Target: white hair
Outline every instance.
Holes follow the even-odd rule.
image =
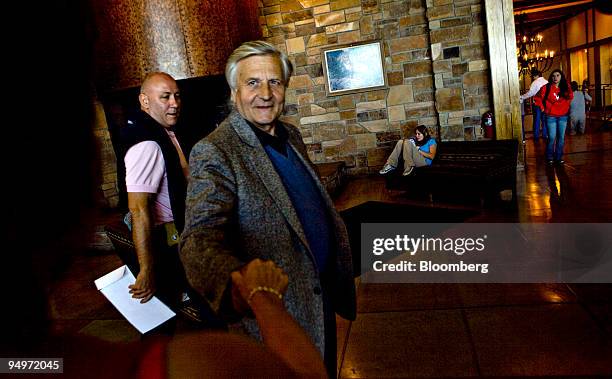
[[[287,55],[280,51],[273,45],[264,41],[250,41],[244,43],[233,51],[226,64],[225,70],[225,74],[228,84],[232,90],[235,90],[237,86],[237,66],[240,61],[251,56],[259,56],[270,55],[278,57],[281,63],[281,66],[284,84],[287,85],[290,77],[293,71],[293,66]]]

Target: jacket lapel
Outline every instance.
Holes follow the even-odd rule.
[[[240,114],[234,111],[230,116],[230,123],[239,137],[247,146],[243,150],[245,161],[249,168],[250,172],[255,172],[266,188],[290,226],[294,231],[309,253],[313,257],[302,226],[296,212],[284,186],[282,181],[264,149],[253,131]]]

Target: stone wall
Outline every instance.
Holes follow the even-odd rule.
[[[490,108],[485,31],[481,14],[482,0],[260,0],[260,23],[264,37],[289,55],[296,68],[287,92],[285,120],[299,127],[308,146],[311,159],[316,162],[346,161],[350,174],[367,174],[379,169],[397,140],[404,136],[412,135],[417,124],[426,124],[434,135],[439,134],[443,140],[470,140],[480,138],[480,115]],[[336,96],[327,96],[322,64],[322,51],[348,44],[376,40],[383,41],[384,59],[388,88]]]
[[[96,99],[93,103],[94,114],[93,129],[93,133],[95,144],[95,162],[99,166],[95,168],[96,193],[95,198],[96,202],[104,207],[116,208],[119,204],[119,199],[117,177],[117,164],[115,152],[112,143],[104,110],[101,102]]]

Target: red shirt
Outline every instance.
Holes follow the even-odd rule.
[[[564,116],[568,115],[571,101],[574,97],[568,82],[568,92],[565,97],[559,97],[560,88],[551,83],[548,84],[541,87],[538,93],[534,98],[535,103],[543,110],[546,115],[556,117]],[[550,84],[550,90],[547,98],[544,99],[547,89]]]

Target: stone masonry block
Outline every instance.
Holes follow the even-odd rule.
[[[430,41],[433,45],[435,43],[444,42],[455,41],[469,38],[472,27],[471,25],[464,25],[450,28],[444,28],[436,30],[432,30],[430,34]]]
[[[479,44],[473,44],[460,47],[461,55],[461,60],[466,61],[479,60],[486,59],[484,52],[484,46]]]
[[[399,121],[405,120],[406,116],[405,110],[404,109],[404,105],[396,105],[394,106],[389,106],[388,109],[388,118],[390,122]]]
[[[430,21],[447,18],[454,16],[454,8],[452,4],[447,5],[437,6],[427,9],[427,16]]]
[[[433,62],[433,72],[436,74],[446,72],[451,72],[452,70],[452,65],[450,60],[439,60]]]
[[[348,23],[337,24],[325,27],[326,33],[327,34],[331,34],[338,33],[355,30],[359,28],[359,23],[357,22],[346,22]]]
[[[315,15],[319,14],[326,13],[330,12],[330,7],[328,3],[327,5],[323,5],[321,6],[315,7],[313,11]]]
[[[289,88],[300,88],[311,87],[313,84],[311,79],[309,75],[298,75],[296,76],[292,76],[289,83]]]
[[[335,11],[337,12],[332,12],[324,14],[316,15],[314,17],[316,26],[319,27],[331,25],[345,22],[345,16],[344,11]]]
[[[266,20],[266,24],[270,27],[283,24],[283,22],[282,17],[280,13],[274,13],[276,14],[272,14],[265,16]]]
[[[439,112],[444,112],[459,111],[464,109],[464,105],[463,101],[462,90],[459,88],[442,88],[436,90],[436,106]]]
[[[281,12],[290,12],[299,11],[303,9],[301,4],[296,0],[285,0],[280,4],[280,8]]]
[[[365,112],[371,110],[376,110],[386,108],[387,105],[385,100],[379,100],[375,101],[365,102],[360,102],[356,104],[356,112],[359,113]],[[342,108],[342,106],[339,102],[340,108]]]
[[[421,92],[425,90],[429,90],[433,89],[434,84],[433,79],[431,75],[429,75],[429,76],[416,78],[410,81],[413,87],[413,91],[416,93],[417,92]]]
[[[458,17],[447,19],[441,20],[441,27],[444,28],[457,26],[459,25],[472,24],[472,17],[470,16],[466,16],[464,17]]]
[[[425,14],[410,14],[399,19],[399,25],[400,27],[404,27],[418,25],[427,24],[427,20],[425,16]]]
[[[304,37],[297,37],[296,38],[286,39],[287,54],[292,55],[305,52],[305,50]]]
[[[362,16],[360,22],[360,29],[362,34],[366,35],[374,33],[374,25],[371,16]]]
[[[361,5],[361,0],[332,0],[330,4],[331,10],[334,11],[348,8],[357,7]]]
[[[283,23],[289,23],[307,20],[312,19],[313,15],[313,13],[311,9],[306,9],[300,11],[288,13],[283,13],[282,16]]]
[[[403,85],[394,86],[390,87],[389,92],[387,96],[387,104],[390,106],[402,104],[410,103],[414,102],[414,96],[413,92],[412,85],[407,84]]]
[[[346,129],[345,125],[341,124],[331,123],[325,123],[314,127],[314,137],[315,141],[325,141],[340,140],[345,138],[346,134]]]
[[[389,41],[389,47],[392,53],[403,51],[425,48],[428,46],[427,35],[420,35],[418,36],[412,36],[401,38],[394,39]]]
[[[358,123],[362,126],[369,132],[371,133],[375,133],[384,131],[388,130],[388,123],[386,119],[381,120],[367,121],[366,121]]]
[[[404,76],[405,78],[425,76],[431,75],[432,71],[431,62],[429,61],[423,61],[419,62],[408,63],[403,65],[404,71]]]
[[[473,72],[468,72],[463,75],[463,84],[464,88],[483,87],[488,85],[488,71],[471,71]]]
[[[330,113],[321,115],[314,116],[304,117],[300,119],[300,124],[305,125],[309,124],[325,122],[334,121],[339,121],[340,119],[340,114],[338,113]]]
[[[358,134],[352,135],[352,138],[354,138],[356,145],[357,149],[367,149],[376,147],[376,135],[371,133],[367,133],[369,134]]]
[[[387,81],[389,86],[394,86],[403,84],[403,72],[387,72]]]
[[[439,59],[441,57],[442,53],[441,43],[436,43],[431,45],[431,52],[432,60],[435,61]]]
[[[305,8],[309,8],[322,5],[329,4],[330,0],[298,0],[303,7]]]
[[[488,61],[486,60],[478,60],[476,61],[470,61],[469,64],[469,71],[479,71],[486,70],[488,67]]]
[[[359,29],[354,31],[348,32],[338,34],[338,43],[341,44],[347,44],[354,43],[360,41],[361,37]]]

